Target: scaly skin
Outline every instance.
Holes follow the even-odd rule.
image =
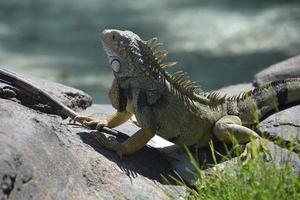
[[[125,122],[134,114],[141,129],[123,143],[118,143],[114,138],[99,137],[100,143],[107,148],[115,151],[122,155],[128,155],[139,150],[156,134],[165,139],[180,145],[196,145],[200,147],[207,146],[210,140],[220,140],[230,144],[233,135],[241,143],[249,142],[251,138],[258,138],[257,143],[262,150],[268,151],[262,143],[259,135],[251,129],[258,123],[261,118],[283,106],[300,100],[300,79],[290,79],[274,82],[260,88],[244,93],[239,96],[229,97],[221,96],[216,93],[203,93],[195,83],[190,81],[183,72],[178,72],[172,75],[166,72],[166,68],[174,65],[174,63],[164,63],[167,53],[166,51],[156,52],[155,50],[159,44],[155,38],[144,42],[140,37],[130,31],[104,30],[102,34],[102,43],[107,55],[115,77],[109,95],[112,104],[117,110],[116,114],[105,120],[99,120],[83,116],[78,116],[74,120],[90,127],[96,127],[100,130],[104,126],[113,128]],[[243,155],[247,161],[251,155],[248,145]]]

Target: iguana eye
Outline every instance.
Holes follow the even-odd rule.
[[[110,63],[112,68],[114,72],[119,72],[120,70],[121,65],[119,60],[115,58],[110,62],[112,63]]]

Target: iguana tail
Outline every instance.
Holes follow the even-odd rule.
[[[236,115],[240,117],[244,125],[251,125],[259,123],[263,119],[273,113],[281,110],[292,105],[300,104],[300,78],[293,78],[277,81],[272,82],[244,93],[236,97],[229,97],[226,105],[228,114]]]

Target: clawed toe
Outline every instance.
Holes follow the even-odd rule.
[[[272,158],[270,151],[263,140],[264,139],[257,139],[253,141],[252,141],[246,145],[244,152],[240,155],[241,161],[242,159],[242,164],[245,165],[252,159],[256,158],[261,152],[264,154],[264,158],[266,161],[270,161]]]
[[[95,119],[91,117],[81,116],[77,116],[72,119],[70,120],[74,123],[79,122],[77,123],[84,124],[82,123],[87,122],[95,120]]]
[[[98,144],[103,147],[107,149],[112,150],[117,152],[119,156],[122,156],[122,152],[121,154],[120,149],[121,144],[119,143],[115,137],[111,136],[106,136],[103,134],[99,132],[95,133],[94,134],[94,135],[96,139]]]
[[[77,116],[71,120],[74,123],[78,122],[79,123],[86,127],[93,129],[95,129],[95,127],[98,131],[99,130],[103,128],[103,126],[106,126],[106,120],[100,120],[90,117],[81,116]]]

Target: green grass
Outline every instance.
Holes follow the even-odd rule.
[[[245,165],[239,158],[236,164],[231,167],[225,167],[208,174],[203,171],[190,151],[186,148],[190,160],[194,167],[193,174],[199,177],[197,183],[191,187],[187,186],[178,173],[176,177],[169,177],[178,184],[185,187],[189,194],[185,199],[192,200],[196,199],[199,200],[300,200],[300,174],[294,171],[294,169],[288,164],[281,164],[281,166],[277,166],[270,162],[265,161],[259,149],[255,145],[251,147],[252,153],[255,156]],[[227,155],[223,156],[224,161],[232,159],[232,155],[236,156],[240,155],[243,151],[237,141],[233,136],[232,141],[233,147],[230,151],[227,147]],[[279,138],[272,142],[295,152],[296,148],[299,153],[300,145],[298,141],[287,143]],[[255,122],[259,123],[259,114],[256,104],[253,104],[253,113]],[[208,143],[212,153],[212,157],[218,167],[215,154],[221,155],[214,149],[213,143]],[[276,111],[278,109],[275,104]]]
[[[272,164],[263,162],[259,158],[254,161],[252,161],[245,166],[241,164],[235,169],[228,169],[225,171],[220,171],[210,176],[202,176],[201,180],[199,180],[194,189],[189,188],[191,194],[187,199],[224,200],[239,200],[241,199],[246,200],[250,199],[261,200],[281,199],[279,200],[288,199],[290,200],[295,199],[300,199],[300,181],[299,176],[295,174],[289,166],[286,166],[282,168],[277,167]]]
[[[238,159],[237,163],[231,167],[227,167],[222,169],[218,169],[209,175],[200,170],[199,166],[187,148],[186,149],[191,161],[194,166],[199,178],[195,186],[191,188],[185,185],[190,194],[186,199],[221,200],[267,200],[271,199],[278,200],[276,199],[285,200],[283,199],[293,200],[300,199],[300,176],[293,171],[292,167],[287,164],[279,167],[270,162],[266,162],[262,156],[257,151],[253,145],[253,153],[257,154],[255,159],[250,160],[247,164],[243,164],[243,162]],[[235,150],[235,155],[240,155],[241,149],[239,145]],[[209,144],[214,158],[215,151],[212,143]],[[228,151],[228,156],[224,156],[224,160],[230,160],[231,157]],[[236,143],[234,139],[232,143]]]
[[[237,163],[230,167],[223,168],[222,170],[217,170],[206,175],[193,157],[190,151],[186,148],[189,157],[195,168],[194,171],[199,178],[196,184],[192,187],[187,186],[178,173],[176,177],[169,177],[179,185],[184,186],[188,192],[189,196],[185,199],[192,200],[196,199],[203,200],[271,200],[300,200],[300,178],[299,173],[297,173],[287,164],[279,167],[270,162],[266,162],[262,156],[258,156],[254,159],[250,160],[246,165],[242,163],[242,161],[238,159]],[[218,152],[215,151],[212,143],[209,144],[213,155]],[[223,157],[226,161],[231,159],[229,152],[227,157]],[[237,147],[235,153],[240,154],[241,148]]]

